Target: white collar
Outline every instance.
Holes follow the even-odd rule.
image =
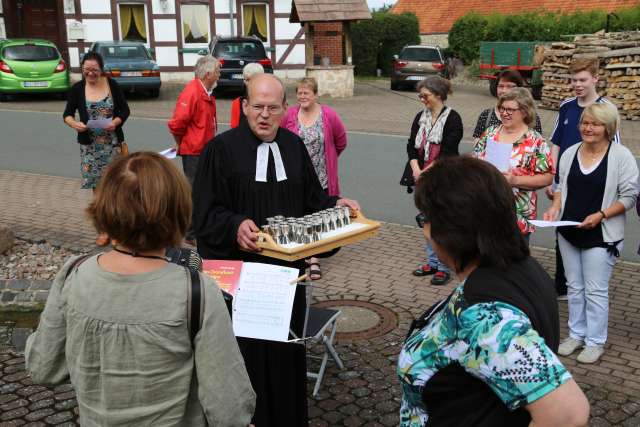
[[[198,78],[198,80],[201,84],[203,88],[209,97],[210,96],[211,96],[213,92],[214,89],[208,90],[210,89],[207,89],[202,80]]]
[[[269,154],[269,150],[273,154],[276,174],[276,178],[278,182],[283,181],[287,179],[286,173],[280,152],[277,142],[273,141],[274,142],[263,142],[257,147],[256,166],[256,171],[255,180],[258,182],[267,182],[267,173]]]

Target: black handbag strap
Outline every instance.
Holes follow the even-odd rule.
[[[202,303],[203,296],[202,293],[202,285],[199,274],[198,272],[185,267],[185,268],[190,276],[190,289],[188,301],[188,317],[190,336],[192,347],[195,347],[195,338],[201,327]]]

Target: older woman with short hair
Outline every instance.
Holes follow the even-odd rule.
[[[553,283],[540,264],[530,256],[528,247],[518,231],[512,190],[498,170],[489,164],[467,156],[444,158],[422,174],[416,189],[416,205],[425,215],[424,234],[441,260],[453,270],[461,283],[447,298],[437,303],[414,321],[402,348],[397,369],[403,393],[400,414],[400,426],[412,427],[432,425],[471,426],[587,426],[589,407],[587,399],[555,354],[559,339],[559,315]]]
[[[302,78],[297,84],[296,93],[298,104],[288,109],[281,126],[300,136],[306,147],[317,175],[322,187],[329,196],[340,196],[338,158],[347,146],[347,136],[345,128],[337,112],[330,107],[319,103],[318,98],[318,84],[314,77]],[[322,275],[318,258],[313,257],[308,260],[310,279],[315,280],[321,279]]]
[[[591,104],[585,108],[580,119],[579,126],[582,142],[567,149],[562,155],[559,165],[559,182],[551,208],[543,215],[546,220],[560,219],[581,222],[577,227],[558,227],[558,243],[562,256],[568,288],[569,336],[560,346],[559,353],[566,356],[585,346],[576,359],[582,363],[594,363],[601,357],[607,337],[608,317],[608,285],[615,263],[623,244],[626,217],[625,212],[635,205],[638,192],[638,168],[633,154],[624,146],[613,143],[620,120],[616,107],[607,103]]]
[[[473,152],[475,157],[494,162],[503,173],[508,183],[513,189],[515,200],[518,225],[520,230],[528,243],[530,234],[534,231],[534,227],[529,221],[537,218],[537,197],[536,190],[548,186],[553,179],[553,168],[549,146],[541,135],[532,128],[535,122],[536,114],[533,99],[527,89],[521,88],[516,88],[507,92],[500,97],[498,103],[498,108],[501,118],[501,124],[488,129],[476,143]],[[505,145],[509,145],[508,156],[503,162],[487,153],[494,152],[504,152]]]
[[[179,245],[189,224],[192,208],[188,181],[171,162],[155,153],[139,152],[115,160],[106,171],[87,212],[95,227],[110,237],[113,248],[107,252],[68,261],[56,277],[36,332],[28,338],[25,356],[27,368],[35,383],[56,384],[70,379],[75,390],[79,408],[80,423],[84,426],[123,425],[201,426],[205,425],[248,426],[255,408],[255,396],[233,333],[227,308],[216,284],[205,276],[168,262],[164,256],[166,248]],[[199,278],[202,304],[192,307],[192,284],[191,277]],[[189,323],[193,310],[201,310],[202,325]]]
[[[410,136],[407,145],[407,152],[411,169],[413,174],[414,182],[418,182],[422,172],[432,166],[434,162],[445,157],[459,155],[458,147],[463,135],[463,125],[460,115],[453,109],[444,104],[451,92],[451,81],[438,76],[430,76],[417,84],[418,96],[424,107],[415,117],[412,124]],[[430,283],[437,286],[447,285],[451,277],[450,272],[446,265],[440,261],[428,242],[425,244],[427,262],[412,272],[416,276],[434,275]]]

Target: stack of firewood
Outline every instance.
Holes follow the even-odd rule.
[[[556,109],[562,100],[573,95],[568,70],[569,65],[574,58],[597,57],[600,61],[599,92],[612,100],[618,107],[623,118],[634,120],[640,120],[640,31],[633,32],[607,33],[599,33],[592,35],[576,36],[572,43],[552,43],[550,48],[546,49],[543,65],[543,88],[541,106]]]
[[[605,95],[609,99],[616,104],[622,117],[631,120],[640,120],[640,47],[613,50],[606,53],[604,69],[605,76],[607,83]]]
[[[555,42],[551,44],[549,48],[545,49],[544,60],[542,65],[543,75],[543,85],[542,96],[540,105],[544,107],[556,109],[562,100],[572,95],[572,89],[570,83],[570,76],[568,70],[572,58],[576,51],[576,45],[572,43]]]

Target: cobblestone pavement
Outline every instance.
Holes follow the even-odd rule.
[[[444,287],[431,287],[425,279],[412,276],[410,272],[423,255],[423,239],[418,228],[385,223],[377,237],[343,249],[335,257],[323,261],[323,279],[315,283],[314,296],[316,301],[325,305],[343,307],[354,301],[372,304],[393,312],[390,332],[376,336],[376,328],[353,335],[349,339],[338,337],[337,349],[345,364],[345,370],[340,371],[330,364],[318,396],[308,400],[312,426],[366,426],[396,425],[400,394],[395,372],[396,358],[410,321],[439,299],[449,294],[455,284]],[[601,361],[593,366],[575,364],[575,356],[563,360],[587,394],[592,406],[592,426],[620,425],[640,427],[640,289],[637,285],[640,278],[640,264],[621,262],[616,266],[611,283],[611,296],[609,341]],[[0,171],[0,221],[14,228],[19,236],[26,238],[45,238],[67,247],[92,251],[94,233],[82,216],[88,193],[77,191],[79,180]],[[55,424],[72,425],[74,403],[73,393],[67,384],[54,389],[34,386],[25,372],[22,358],[17,354],[6,352],[0,356],[0,427],[23,425],[40,426]],[[534,249],[534,255],[551,274],[554,267],[554,256],[551,250]],[[567,303],[560,303],[562,338],[566,336]]]
[[[383,79],[357,81],[353,98],[337,99],[322,97],[319,101],[335,108],[345,123],[347,130],[354,131],[400,135],[408,135],[412,119],[421,107],[415,93],[408,91],[390,91],[388,81]],[[482,110],[495,104],[495,98],[490,96],[486,85],[454,84],[453,93],[446,103],[460,113],[464,124],[464,142],[471,142],[471,136],[478,116]],[[132,113],[132,121],[135,117],[168,118],[171,114],[182,85],[172,84],[164,84],[159,99],[152,99],[136,94],[129,96],[129,103]],[[34,97],[21,97],[14,101],[0,104],[0,109],[44,111],[63,113],[64,102],[43,96]],[[621,125],[621,138],[623,143],[630,148],[636,156],[640,156],[640,121],[623,121]],[[228,93],[217,97],[218,120],[222,123],[228,123],[230,115],[230,107],[234,94]],[[555,124],[556,111],[540,109],[539,112],[545,137],[550,134]],[[288,85],[287,98],[291,104],[295,102],[294,86]]]

